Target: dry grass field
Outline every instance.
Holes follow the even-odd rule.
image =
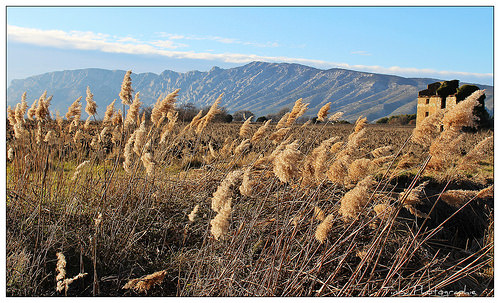
[[[353,125],[335,124],[326,106],[318,115],[325,122],[302,125],[294,122],[308,107],[299,99],[292,110],[278,123],[213,123],[222,95],[206,115],[197,115],[190,124],[177,121],[175,106],[177,91],[157,101],[150,118],[141,117],[139,96],[132,97],[130,80],[126,74],[120,95],[123,104],[109,106],[103,121],[94,121],[95,107],[90,89],[87,94],[85,109],[91,118],[85,122],[79,120],[84,102],[77,100],[68,110],[66,117],[50,117],[50,97],[43,95],[30,109],[24,100],[14,109],[10,109],[7,130],[6,276],[8,296],[427,296],[493,296],[493,131],[466,132],[463,127],[474,127],[472,111],[481,90],[452,109],[429,117],[418,128],[370,125],[362,117]]]

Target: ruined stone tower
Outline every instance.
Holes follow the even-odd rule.
[[[470,85],[463,85],[459,90],[458,86],[459,82],[458,80],[436,82],[428,85],[427,89],[420,91],[418,95],[417,106],[417,114],[416,123],[417,125],[423,121],[426,117],[433,114],[440,109],[451,108],[465,98],[464,95],[468,96],[475,90],[480,88]],[[480,99],[481,106],[484,107],[484,101]],[[460,92],[460,95],[457,99],[457,96]]]

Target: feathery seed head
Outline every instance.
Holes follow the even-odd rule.
[[[132,71],[130,70],[128,71],[127,71],[122,82],[121,89],[119,96],[122,102],[122,104],[129,105],[131,104],[132,94],[133,90],[131,84],[132,84],[131,79],[131,75]]]
[[[93,99],[93,95],[90,90],[89,86],[87,86],[86,95],[86,102],[87,102],[85,110],[88,115],[91,116],[95,115],[96,114],[97,106],[96,102]]]
[[[327,118],[329,113],[327,112],[330,110],[331,102],[327,102],[323,107],[321,107],[317,115],[317,120],[324,122]]]
[[[333,226],[333,222],[334,218],[333,214],[330,214],[319,224],[315,232],[315,238],[322,244],[327,240],[328,234]]]

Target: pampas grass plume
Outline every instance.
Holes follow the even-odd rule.
[[[188,214],[188,218],[190,222],[194,222],[195,219],[199,208],[199,204],[197,204],[193,209],[189,215]]]
[[[90,167],[90,160],[87,160],[83,162],[77,167],[71,180],[73,181],[77,179],[77,178],[81,173],[83,170],[89,167]]]
[[[110,125],[112,121],[112,118],[114,114],[114,107],[116,100],[115,98],[106,108],[106,110],[104,116],[103,121],[102,121],[104,125]]]
[[[146,276],[141,278],[133,279],[127,282],[123,287],[123,289],[133,289],[138,292],[140,293],[144,293],[151,289],[154,286],[162,283],[167,273],[167,271],[166,270],[162,270]]]
[[[263,139],[265,133],[268,128],[271,121],[272,120],[267,120],[263,125],[259,127],[252,137],[251,140],[252,143],[256,143]]]
[[[85,108],[85,112],[90,116],[92,116],[96,114],[97,107],[97,103],[93,100],[93,95],[90,90],[89,86],[87,86],[86,95],[86,101],[87,103]]]
[[[241,125],[239,135],[241,138],[245,138],[249,137],[251,128],[250,129],[250,124],[253,117],[254,116],[252,116],[245,120],[245,122]]]
[[[287,183],[298,177],[299,173],[300,172],[298,168],[297,163],[302,160],[302,155],[298,148],[299,146],[298,142],[296,141],[287,145],[282,152],[277,155],[273,162],[273,171],[276,177],[283,183]]]
[[[122,102],[122,104],[129,105],[131,104],[132,94],[132,90],[131,83],[132,85],[131,79],[131,75],[132,71],[128,70],[124,76],[121,87],[121,92],[120,90],[119,96]]]
[[[327,118],[329,113],[327,112],[330,110],[331,102],[327,102],[323,107],[321,107],[317,115],[317,120],[324,122]]]
[[[276,130],[277,128],[278,130],[284,127],[285,127],[286,123],[287,120],[290,115],[289,111],[288,113],[287,113],[281,117],[281,118],[278,122],[276,126]]]
[[[229,220],[231,213],[231,202],[225,204],[224,205],[217,214],[210,222],[211,228],[211,233],[214,237],[217,240],[221,239],[228,232],[229,228]]]
[[[212,210],[218,212],[227,204],[231,204],[231,199],[232,193],[230,189],[232,185],[236,183],[236,181],[240,178],[243,173],[241,170],[236,170],[227,174],[225,178],[218,187],[211,200],[211,206]]]
[[[319,224],[315,232],[315,238],[322,244],[327,240],[328,234],[333,226],[333,222],[334,218],[333,214],[330,214]]]
[[[339,211],[345,221],[356,218],[361,212],[369,201],[370,196],[369,194],[369,190],[372,184],[372,176],[368,176],[357,184],[354,188],[345,194],[340,201],[341,205]]]

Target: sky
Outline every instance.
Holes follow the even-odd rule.
[[[158,74],[167,69],[182,72],[193,70],[206,71],[213,67],[230,68],[256,61],[298,63],[322,69],[340,68],[410,77],[424,77],[493,85],[493,7],[250,7],[36,7],[7,7],[6,11],[7,43],[7,82],[47,72],[83,68],[132,69],[134,73],[152,72]]]

